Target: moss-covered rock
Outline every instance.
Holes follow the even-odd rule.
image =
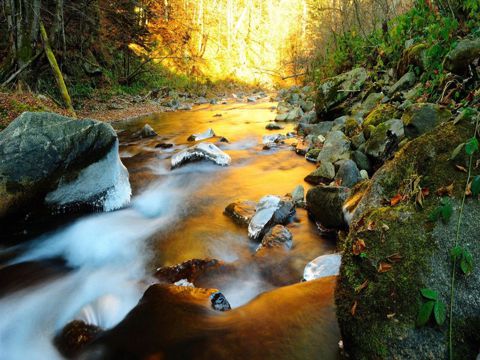
[[[398,119],[392,119],[378,125],[372,130],[369,138],[365,145],[365,153],[378,161],[384,161],[390,157],[398,144],[404,137],[404,127],[402,121]]]
[[[363,123],[363,127],[366,138],[368,138],[370,135],[371,126],[375,127],[384,122],[390,120],[399,116],[399,112],[393,105],[389,104],[380,104],[368,115]]]
[[[400,77],[404,75],[407,71],[413,67],[417,67],[422,70],[426,68],[426,59],[425,52],[427,48],[426,44],[421,43],[409,47],[404,50],[402,56],[397,65],[396,74]]]
[[[423,134],[435,128],[435,127],[451,118],[451,112],[444,107],[436,104],[428,103],[419,103],[411,106],[406,110],[402,116],[406,136],[411,139]]]
[[[362,89],[367,77],[367,71],[363,68],[355,68],[355,69],[324,81],[318,86],[315,107],[317,112],[317,116],[321,119],[325,118],[333,108],[339,105],[349,97]]]
[[[449,159],[456,146],[472,136],[475,127],[467,122],[462,122],[456,126],[451,123],[442,124],[436,129],[410,142],[401,149],[394,158],[377,171],[355,209],[348,236],[342,244],[343,255],[341,271],[336,291],[337,314],[346,350],[353,359],[447,359],[447,324],[440,327],[430,324],[421,328],[416,327],[416,319],[422,299],[419,290],[427,286],[438,291],[443,302],[448,303],[451,262],[449,252],[453,244],[458,208],[464,189],[467,175],[457,170]],[[478,303],[480,296],[480,270],[476,268],[469,278],[459,277],[454,310],[455,348],[455,358],[462,359],[475,358],[478,352],[480,307]],[[466,220],[462,228],[461,241],[476,257],[480,256],[480,247],[476,241],[480,232],[480,222],[474,220],[480,216],[480,201],[467,199]],[[439,204],[439,197],[434,194],[437,189],[453,183],[454,214],[448,224],[428,222],[429,215]],[[422,209],[412,200],[405,200],[396,206],[390,206],[388,200],[400,192],[409,195],[406,184],[419,176],[421,177],[420,187],[430,189],[431,195],[424,199]],[[454,161],[464,166],[467,160],[465,155],[461,155]],[[410,193],[412,199],[416,197]]]
[[[459,42],[458,43],[453,50],[448,53],[444,61],[444,68],[447,70],[457,74],[463,74],[467,70],[469,65],[477,58],[480,58],[480,37],[475,39],[464,39]]]

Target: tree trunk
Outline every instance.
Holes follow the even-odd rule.
[[[44,25],[40,20],[40,32],[44,47],[44,49],[56,80],[59,91],[62,97],[66,107],[69,111],[73,117],[76,117],[75,111],[74,111],[70,97],[61,72],[53,52],[50,46],[48,37]]]

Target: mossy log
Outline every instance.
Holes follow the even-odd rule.
[[[54,54],[50,46],[49,40],[44,26],[42,21],[40,23],[40,32],[44,47],[44,49],[51,67],[59,90],[64,102],[66,107],[72,116],[76,117],[75,113],[68,90],[64,81],[63,76],[57,62]]]

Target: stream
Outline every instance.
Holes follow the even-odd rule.
[[[133,194],[131,204],[127,208],[109,213],[96,213],[74,218],[59,226],[53,224],[39,236],[23,245],[15,245],[14,254],[0,268],[0,276],[20,277],[14,287],[4,290],[0,279],[0,360],[35,359],[62,359],[51,340],[70,320],[77,319],[108,329],[117,325],[138,302],[147,288],[156,281],[153,275],[158,268],[175,265],[188,260],[211,258],[235,264],[237,271],[230,277],[215,276],[203,279],[202,287],[218,288],[233,306],[225,327],[232,323],[248,335],[248,327],[240,317],[241,311],[260,322],[276,322],[282,327],[281,317],[288,317],[288,312],[276,314],[276,321],[266,310],[266,302],[276,301],[275,296],[290,298],[299,290],[282,291],[282,287],[300,282],[306,264],[317,257],[335,251],[335,240],[323,236],[304,210],[298,208],[294,221],[287,226],[293,235],[293,246],[287,255],[273,251],[266,258],[252,261],[258,244],[248,239],[246,228],[237,225],[222,212],[228,204],[239,199],[259,201],[265,195],[285,195],[301,184],[308,188],[303,178],[316,167],[291,150],[295,138],[270,150],[263,150],[262,135],[293,132],[293,124],[286,123],[284,130],[268,131],[264,126],[275,118],[275,103],[259,102],[254,104],[238,103],[196,106],[192,111],[159,113],[135,120],[113,123],[120,136],[120,157],[129,171]],[[211,127],[217,135],[227,138],[229,143],[208,139],[232,157],[230,167],[220,167],[208,162],[192,163],[174,170],[170,169],[170,157],[178,151],[192,145],[187,139],[191,134],[203,132]],[[333,312],[333,297],[326,296],[318,305],[329,309],[330,314],[322,323],[321,332],[326,334],[315,349],[327,349],[321,359],[336,358],[339,336]],[[133,135],[148,122],[159,136],[140,140]],[[289,326],[302,327],[302,316],[289,319]],[[249,302],[263,292],[267,294],[251,306]],[[251,352],[258,345],[246,340]],[[169,148],[157,147],[161,143],[175,144]],[[315,293],[309,300],[315,306]],[[325,285],[331,294],[331,282]],[[241,354],[242,349],[239,345],[235,351]]]

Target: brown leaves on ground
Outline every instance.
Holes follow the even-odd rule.
[[[384,262],[380,262],[378,269],[379,274],[380,273],[384,273],[389,271],[392,270],[392,265],[390,263]]]
[[[450,185],[441,187],[440,188],[436,190],[435,194],[442,197],[443,196],[447,196],[452,197],[453,195],[454,188],[454,184],[453,181]]]
[[[401,194],[396,194],[395,196],[390,199],[390,204],[391,206],[395,206],[399,204],[404,198]]]
[[[358,293],[359,293],[368,286],[369,282],[368,280],[365,280],[362,284],[355,288],[355,292]]]
[[[363,239],[357,239],[353,245],[353,249],[352,250],[353,254],[357,256],[361,254],[366,248],[366,245]]]
[[[352,306],[351,311],[351,315],[354,316],[355,316],[358,303],[359,302],[355,301]]]

